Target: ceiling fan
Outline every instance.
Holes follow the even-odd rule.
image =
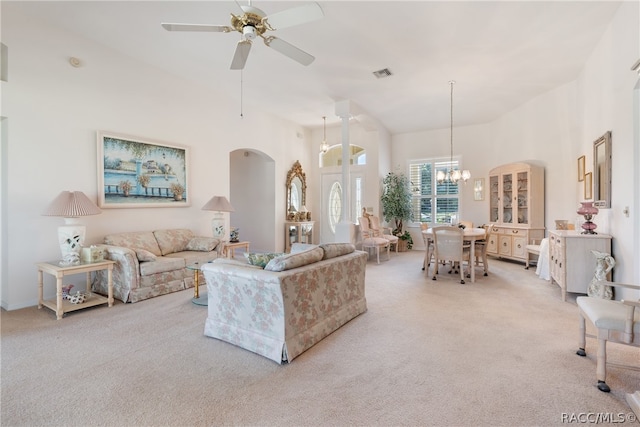
[[[251,0],[247,6],[236,3],[243,13],[239,15],[231,14],[231,26],[219,25],[168,23],[161,23],[162,27],[169,31],[206,32],[222,32],[227,33],[235,30],[241,33],[241,39],[237,44],[231,65],[231,70],[242,70],[246,63],[253,41],[257,36],[261,37],[266,45],[305,66],[311,64],[315,58],[311,55],[283,40],[266,32],[302,24],[320,19],[324,16],[322,9],[316,2],[278,12],[268,16],[261,10],[251,5]]]

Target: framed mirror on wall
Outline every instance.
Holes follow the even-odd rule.
[[[611,202],[612,165],[611,156],[611,132],[609,131],[594,142],[593,155],[594,162],[593,175],[593,193],[594,205],[600,208],[611,208]]]
[[[306,208],[306,177],[299,162],[297,160],[288,172],[286,182],[286,187],[287,195],[286,199],[287,203],[286,209],[288,221],[306,220],[307,213]],[[305,212],[305,218],[300,217],[302,212]]]

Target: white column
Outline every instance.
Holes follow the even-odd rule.
[[[336,114],[341,118],[342,122],[341,132],[342,140],[342,213],[341,220],[336,226],[335,238],[337,242],[344,242],[355,243],[355,226],[350,219],[351,198],[350,189],[350,150],[349,127],[349,120],[351,116],[351,103],[347,100],[336,102]]]

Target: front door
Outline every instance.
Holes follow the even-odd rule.
[[[327,243],[335,241],[335,226],[341,221],[343,208],[342,201],[342,173],[322,173],[322,185],[321,214],[317,224],[320,228],[320,243]],[[362,172],[351,172],[351,214],[349,220],[355,223],[362,209],[362,201],[364,189],[364,177]]]

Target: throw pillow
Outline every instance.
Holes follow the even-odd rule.
[[[292,243],[290,253],[298,253],[319,246],[314,244],[299,243]]]
[[[258,269],[262,270],[262,267],[261,267],[257,265],[252,265],[246,262],[240,261],[240,260],[224,258],[218,258],[213,261],[213,264],[217,264],[228,265],[247,268]]]
[[[193,237],[187,244],[185,250],[192,251],[203,251],[208,252],[214,250],[220,241],[219,239],[207,237]]]
[[[139,261],[143,262],[148,261],[156,261],[157,259],[156,255],[149,251],[144,249],[138,248],[136,249],[134,249],[134,250]]]
[[[244,255],[250,264],[259,266],[263,268],[273,259],[285,255],[284,253],[250,253],[245,252]]]
[[[355,251],[355,245],[348,243],[329,243],[325,244],[320,245],[324,252],[323,260],[332,258],[351,253]]]
[[[265,267],[265,270],[277,272],[285,271],[317,262],[322,260],[324,252],[320,247],[317,247],[293,254],[289,254],[272,259]]]

